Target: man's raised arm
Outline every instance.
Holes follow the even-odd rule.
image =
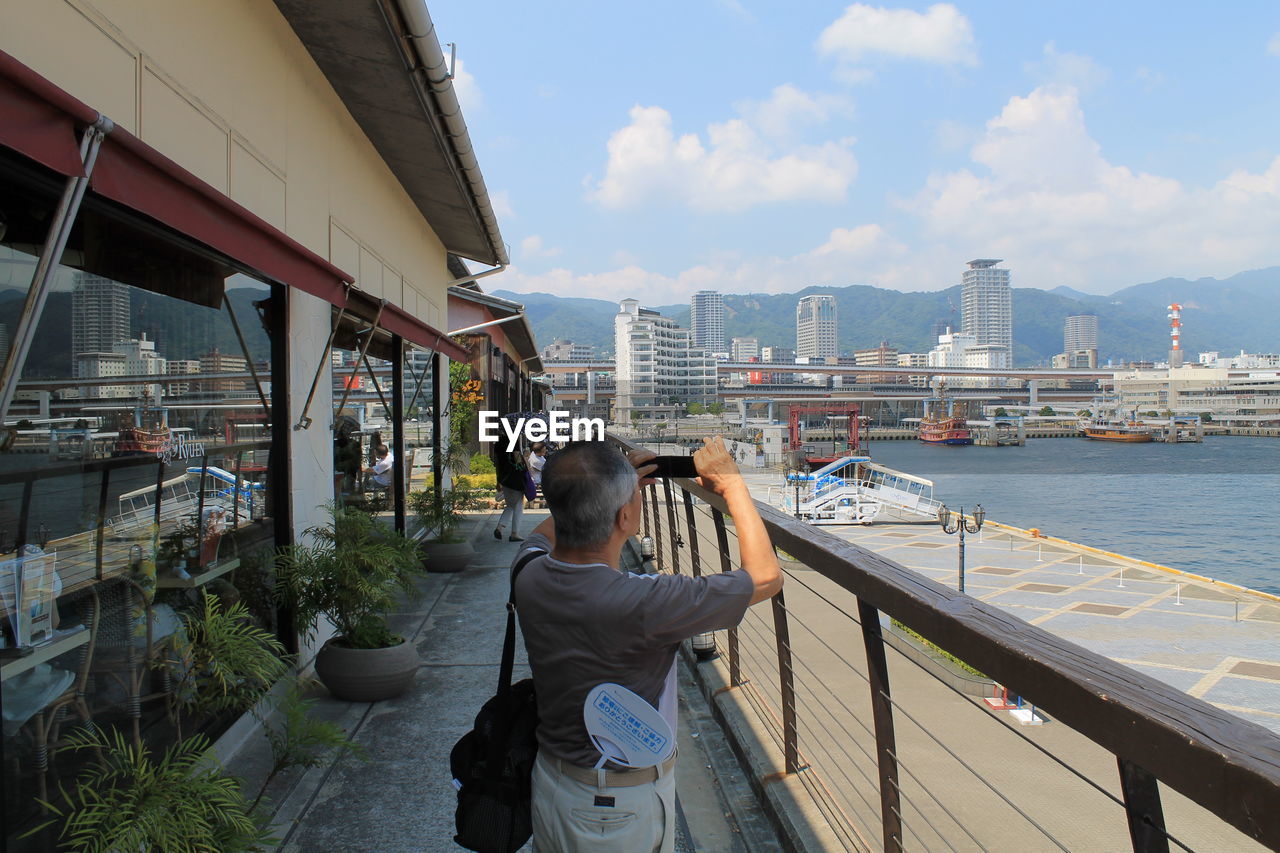
[[[727,505],[737,533],[742,567],[754,581],[754,592],[750,603],[754,604],[772,597],[782,589],[783,579],[771,541],[734,459],[729,453],[720,437],[704,438],[704,447],[694,453],[694,461],[702,485],[723,498]]]

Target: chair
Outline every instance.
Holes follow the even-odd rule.
[[[81,603],[81,617],[89,635],[87,643],[79,648],[80,662],[75,678],[70,687],[33,716],[27,723],[31,726],[34,745],[34,754],[40,798],[48,801],[49,746],[58,742],[61,727],[69,710],[74,711],[83,724],[92,723],[92,716],[86,698],[86,691],[93,660],[101,611],[101,605],[97,592],[92,589]]]
[[[141,744],[141,707],[144,702],[165,698],[170,691],[168,669],[162,667],[163,687],[158,691],[144,692],[163,647],[155,642],[156,613],[151,600],[140,585],[128,578],[119,578],[100,586],[101,616],[90,672],[96,677],[107,677],[122,690],[128,715],[132,721],[134,743]],[[95,699],[100,701],[104,692],[100,678],[96,684]],[[107,707],[121,704],[118,700],[105,703]]]

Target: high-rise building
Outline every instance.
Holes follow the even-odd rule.
[[[722,294],[716,291],[704,291],[694,293],[691,300],[690,331],[691,342],[693,346],[702,348],[713,354],[726,351],[724,332],[725,312]]]
[[[691,346],[689,331],[653,310],[641,308],[637,299],[626,299],[621,302],[619,312],[615,317],[615,420],[626,424],[636,412],[640,418],[670,417],[692,402],[704,404],[715,402],[717,388],[716,363],[703,348]]]
[[[1012,295],[1009,270],[995,267],[1002,260],[996,259],[976,259],[968,262],[968,269],[963,272],[961,302],[961,333],[975,337],[977,347],[1002,347],[1011,354],[1013,341],[1012,308]]]
[[[796,316],[797,342],[796,349],[796,357],[823,358],[838,355],[837,334],[837,309],[835,295],[814,295],[804,297],[797,303]]]
[[[760,348],[758,339],[754,337],[734,337],[731,342],[730,353],[730,360],[734,362],[744,362],[760,356]]]
[[[131,339],[131,307],[128,287],[105,277],[77,271],[72,292],[72,306],[71,351],[73,360],[82,353],[99,352],[110,353],[116,343]]]
[[[1064,326],[1064,343],[1063,352],[1068,353],[1084,350],[1098,350],[1098,319],[1097,314],[1089,314],[1071,315],[1066,318]]]

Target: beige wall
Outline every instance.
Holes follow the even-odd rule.
[[[361,131],[270,0],[4,0],[0,5],[0,47],[323,257],[356,277],[360,289],[387,299],[439,328],[446,322],[446,251]]]

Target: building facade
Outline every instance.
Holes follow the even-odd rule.
[[[727,352],[724,330],[725,320],[725,311],[722,294],[716,291],[696,291],[691,298],[690,331],[690,339],[693,346],[702,348],[712,355]]]
[[[813,295],[800,298],[796,310],[796,357],[819,358],[833,357],[838,355],[837,327],[837,308],[836,297],[832,295]]]
[[[1098,317],[1095,313],[1068,316],[1064,323],[1064,341],[1063,352],[1070,353],[1082,350],[1098,350]]]
[[[73,359],[82,353],[97,352],[111,352],[115,343],[131,339],[131,301],[128,287],[103,276],[76,271],[71,299],[72,317],[70,333],[70,348]]]
[[[46,639],[3,619],[4,646],[30,648],[47,639],[35,657],[74,680],[82,665],[101,673],[76,688],[94,727],[140,741],[158,755],[175,742],[172,686],[151,671],[184,616],[215,577],[245,589],[252,557],[307,538],[306,530],[328,522],[326,503],[382,508],[379,521],[413,536],[417,520],[406,514],[409,458],[420,440],[435,488],[443,488],[449,367],[477,357],[448,335],[448,287],[471,278],[462,258],[497,267],[509,260],[433,25],[422,0],[352,3],[295,0],[141,4],[127,0],[8,0],[0,18],[0,194],[5,212],[0,247],[25,310],[9,331],[13,348],[0,377],[0,453],[25,449],[24,466],[2,466],[0,572],[41,571],[41,608],[64,615],[62,631]],[[36,802],[46,789],[57,806],[94,756],[66,751],[45,765],[31,757],[52,746],[43,723],[57,708],[22,708],[22,692],[8,665],[0,690],[7,724],[22,732],[0,744],[5,849],[55,849],[60,826],[37,829],[52,814]],[[325,623],[304,637],[270,599],[245,596],[253,624],[277,637],[306,669],[333,629]],[[216,349],[228,384],[185,394],[180,406],[154,392],[201,379],[171,374],[169,360],[187,367]],[[379,497],[363,487],[357,472],[378,442],[391,446],[396,459],[391,488]],[[428,424],[417,437],[405,430],[408,387],[427,390]],[[183,719],[183,733],[219,736],[235,719]],[[414,386],[403,366],[410,351],[424,352],[431,375]],[[55,458],[53,436],[69,429],[79,433],[75,455]],[[334,369],[333,351],[355,353],[350,368]],[[351,450],[352,478],[338,465],[339,449]],[[44,384],[34,400],[18,388],[38,378]],[[89,386],[121,394],[105,400],[83,393]],[[378,416],[349,423],[339,408]],[[370,384],[359,388],[346,381],[357,367]]]
[[[616,388],[614,420],[620,423],[666,419],[676,416],[690,403],[710,404],[715,401],[717,385],[715,360],[703,349],[692,345],[689,331],[653,310],[641,308],[638,299],[622,300],[615,321],[615,362]]]
[[[1176,368],[1134,369],[1116,373],[1112,380],[1120,411],[1127,413],[1136,411],[1140,416],[1163,417],[1169,414],[1180,416],[1208,415],[1213,422],[1231,426],[1280,426],[1280,369],[1213,368],[1196,365],[1186,365]]]
[[[969,262],[962,278],[961,309],[961,333],[972,336],[978,346],[1002,347],[1011,354],[1013,345],[1013,321],[1010,270],[995,266],[1002,261],[998,259],[976,259]]]
[[[543,348],[541,356],[544,361],[557,361],[590,362],[596,360],[596,352],[594,346],[578,344],[568,340],[558,340]]]
[[[731,342],[730,353],[730,360],[736,362],[743,362],[760,357],[761,352],[758,339],[754,337],[734,337]]]

